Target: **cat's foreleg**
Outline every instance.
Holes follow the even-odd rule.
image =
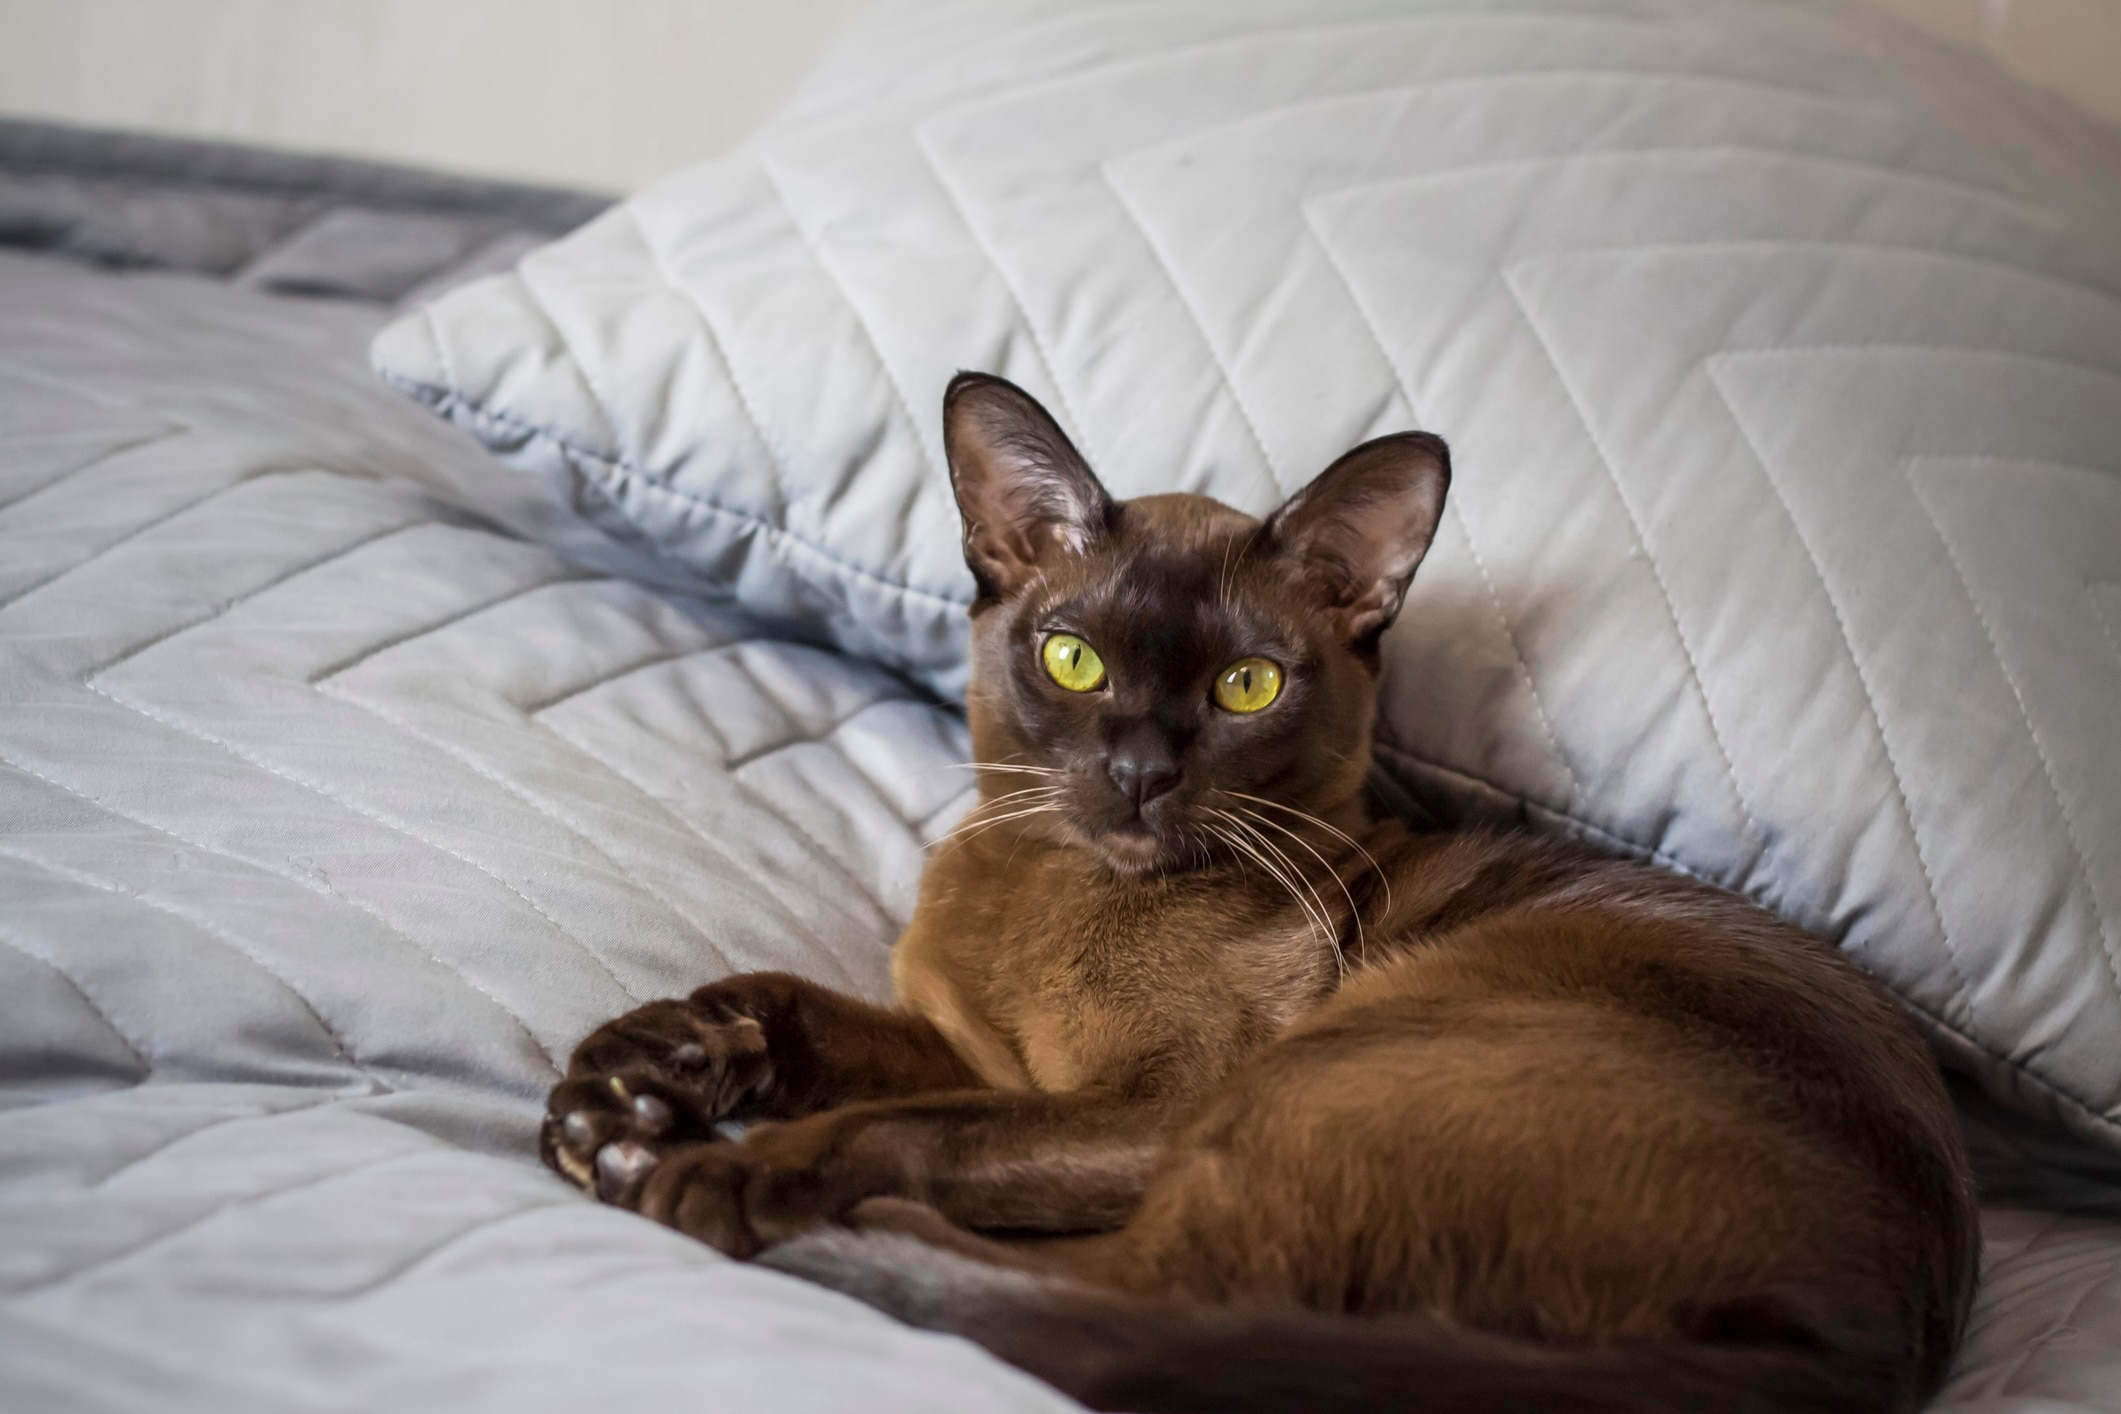
[[[1133,1214],[1161,1150],[1167,1113],[1158,1106],[1094,1092],[1049,1093],[979,1090],[857,1105],[784,1124],[761,1125],[738,1141],[628,1147],[623,1161],[598,1159],[608,1178],[603,1195],[739,1257],[845,1215],[866,1199],[891,1196],[927,1204],[960,1228],[1080,1234],[1117,1228]]]
[[[791,1119],[852,1103],[979,1086],[981,1082],[923,1016],[853,999],[786,973],[744,973],[700,988],[686,998],[652,1002],[599,1027],[576,1048],[565,1077],[550,1096],[539,1148],[548,1165],[590,1191],[623,1183],[627,1164],[644,1162],[649,1147],[708,1140],[723,1120]],[[599,1159],[619,1172],[598,1174]]]

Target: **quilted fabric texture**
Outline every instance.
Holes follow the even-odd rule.
[[[921,848],[961,806],[961,724],[883,672],[771,636],[742,614],[594,573],[493,521],[559,534],[513,501],[532,485],[375,386],[358,363],[372,316],[168,276],[120,277],[46,259],[0,256],[0,1408],[58,1414],[426,1410],[502,1414],[618,1409],[1025,1414],[1073,1407],[963,1345],[903,1330],[842,1299],[742,1265],[572,1192],[532,1159],[538,1100],[566,1048],[609,1012],[739,967],[782,966],[877,996],[892,935],[909,906]],[[1974,1132],[1991,1181],[1985,1281],[1944,1414],[2121,1413],[2121,1165],[2006,1112]]]
[[[1181,0],[900,6],[850,43],[785,120],[730,160],[670,178],[500,276],[449,296],[381,336],[379,368],[515,464],[556,478],[599,525],[679,559],[762,612],[822,625],[840,645],[955,688],[966,595],[933,412],[955,367],[1002,371],[1049,401],[1119,495],[1185,487],[1261,512],[1359,438],[1418,424],[1452,439],[1459,472],[1444,530],[1389,643],[1384,756],[1403,782],[1458,813],[1530,817],[1722,881],[1846,943],[2003,1095],[2121,1145],[2121,138],[1949,51],[1842,7],[1729,0]]]
[[[923,847],[965,804],[961,723],[880,670],[765,634],[745,616],[601,576],[451,506],[435,488],[487,477],[483,453],[375,385],[360,357],[378,319],[352,308],[295,304],[182,277],[114,277],[45,258],[0,257],[0,1408],[29,1411],[683,1408],[735,1388],[746,1410],[1041,1411],[1064,1402],[966,1346],[904,1330],[839,1297],[735,1264],[651,1224],[584,1201],[535,1163],[534,1126],[556,1066],[585,1031],[617,1011],[739,968],[791,967],[872,997],[887,991],[888,946],[910,908]]]

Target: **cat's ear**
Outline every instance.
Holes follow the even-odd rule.
[[[983,598],[1006,598],[1018,592],[1057,557],[1081,553],[1112,527],[1116,514],[1113,502],[1063,431],[1036,400],[1012,383],[990,375],[960,372],[952,379],[944,398],[944,442],[953,488],[962,518],[964,554]]]
[[[1395,618],[1414,572],[1428,551],[1441,516],[1450,479],[1449,451],[1442,439],[1425,432],[1406,432],[1370,440],[1343,455],[1269,517],[1263,538],[1273,547],[1300,560],[1310,578],[1321,586],[1350,643],[1367,649]]]

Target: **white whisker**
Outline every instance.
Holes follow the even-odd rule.
[[[1259,865],[1264,872],[1282,887],[1304,912],[1308,931],[1327,946],[1334,946],[1330,928],[1320,920],[1288,875],[1270,861],[1262,852],[1242,838],[1225,830],[1211,828],[1216,837]]]
[[[1222,790],[1222,794],[1286,812],[1318,827],[1344,842],[1362,856],[1379,880],[1384,892],[1385,910],[1388,915],[1393,907],[1390,879],[1371,853],[1355,838],[1315,815],[1283,803],[1241,792]]]
[[[1064,793],[1061,787],[1030,787],[981,803],[941,841],[945,846],[966,843],[994,827],[1039,814],[1058,813],[1058,798]],[[1019,807],[998,815],[980,818],[982,811],[998,805],[1013,805]],[[1028,798],[1034,798],[1037,802],[1028,804]]]
[[[1036,796],[1052,796],[1064,793],[1064,787],[1042,785],[1034,785],[1006,792],[994,797],[981,800],[968,814],[968,818],[981,812],[1019,799]]]
[[[1344,954],[1339,943],[1339,930],[1333,926],[1329,909],[1308,875],[1286,852],[1254,827],[1241,821],[1232,820],[1287,870],[1309,897],[1327,940],[1333,946],[1343,979],[1347,971]]]
[[[1346,881],[1341,877],[1336,867],[1315,847],[1294,830],[1247,807],[1240,812],[1260,825],[1274,830],[1292,839],[1316,859],[1338,886],[1349,906],[1360,953],[1368,958],[1367,944],[1360,908]]]
[[[1006,762],[959,761],[943,763],[903,773],[897,779],[908,783],[926,780],[939,772],[958,770],[988,770],[1036,776],[1066,776],[1069,772],[1057,768],[1023,765]]]
[[[1043,814],[1058,814],[1057,809],[1051,805],[1040,805],[983,822],[980,828],[954,841],[955,844],[967,844],[993,829],[1005,824]]]
[[[984,799],[975,804],[949,833],[954,835],[975,825],[986,822],[980,817],[996,808],[1024,803],[1031,799],[1049,800],[1061,794],[1061,787],[1037,786],[1009,792],[991,799]]]
[[[1003,762],[968,761],[948,763],[933,769],[991,770],[1048,776],[1062,776],[1068,774],[1064,769]]]
[[[1209,811],[1249,838],[1250,844],[1238,836],[1218,831],[1224,840],[1252,857],[1280,883],[1305,913],[1308,921],[1323,942],[1332,948],[1342,976],[1346,975],[1346,963],[1327,909],[1308,879],[1290,858],[1255,828],[1232,813],[1209,807]]]

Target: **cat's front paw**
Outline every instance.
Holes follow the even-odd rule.
[[[540,1154],[548,1165],[577,1186],[607,1200],[646,1170],[653,1153],[670,1145],[708,1140],[719,1122],[738,1114],[771,1076],[765,1030],[759,1020],[722,1006],[703,1005],[697,993],[693,999],[651,1002],[597,1029],[576,1049],[566,1078],[552,1091],[540,1136]]]

